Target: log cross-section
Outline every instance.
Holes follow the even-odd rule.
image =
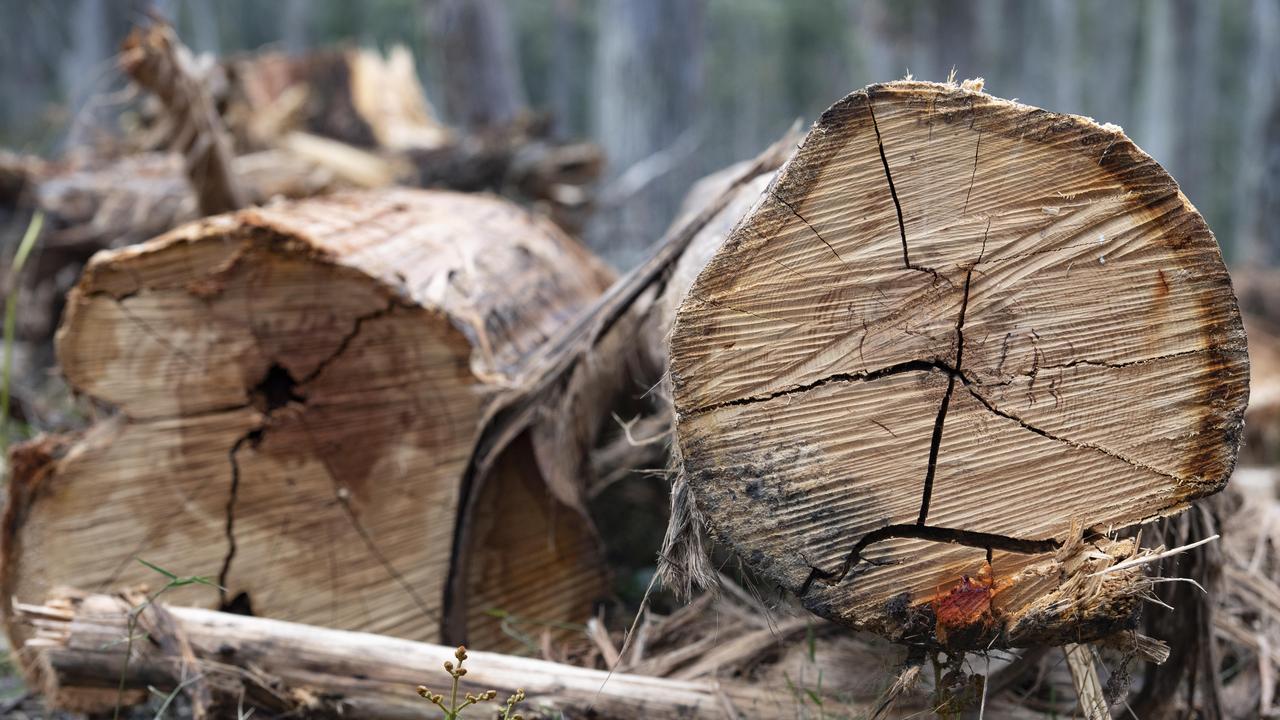
[[[813,612],[899,640],[988,646],[1103,634],[1130,619],[1137,573],[1093,574],[1133,549],[1112,532],[1169,513],[1222,488],[1235,462],[1247,392],[1246,344],[1232,288],[1213,235],[1170,177],[1117,128],[1004,100],[965,87],[903,81],[857,91],[827,110],[758,202],[705,266],[679,309],[669,351],[683,470],[712,531],[762,574],[794,592]],[[966,592],[974,595],[968,632],[956,632],[950,607]]]
[[[60,584],[109,589],[164,580],[135,557],[183,575],[205,575],[223,588],[195,584],[169,594],[179,602],[427,641],[470,632],[485,647],[509,645],[490,609],[545,621],[583,622],[607,591],[592,525],[575,497],[555,493],[527,452],[501,461],[475,508],[461,508],[462,479],[488,405],[544,340],[591,303],[612,278],[607,268],[549,223],[497,198],[442,192],[394,189],[279,204],[196,222],[147,243],[96,255],[72,296],[57,340],[61,367],[71,387],[116,411],[70,444],[38,443],[10,482],[0,579],[5,601],[36,602]],[[453,567],[455,528],[474,518],[481,548],[465,567]],[[451,572],[474,601],[456,627],[444,627]]]

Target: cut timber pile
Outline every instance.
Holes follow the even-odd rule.
[[[959,649],[1089,640],[1130,626],[1143,584],[1139,567],[1096,574],[1134,554],[1135,543],[1112,532],[1171,513],[1223,487],[1234,464],[1248,390],[1245,338],[1228,277],[1212,234],[1166,173],[1117,129],[998,99],[969,88],[905,81],[854,92],[826,112],[762,198],[705,266],[679,310],[669,349],[682,471],[712,532],[764,577],[793,592],[817,614],[898,640]]]
[[[611,273],[553,226],[499,199],[443,192],[393,190],[340,195],[213,217],[143,244],[97,255],[71,297],[57,341],[62,370],[74,389],[118,411],[74,440],[40,439],[16,452],[3,538],[3,597],[38,604],[59,584],[103,590],[163,579],[134,560],[135,556],[182,575],[208,575],[226,590],[197,585],[172,592],[173,601],[423,640],[464,638],[491,647],[504,641],[490,608],[545,621],[583,621],[605,589],[592,528],[574,494],[562,485],[548,489],[526,439],[516,439],[465,508],[464,476],[489,400],[518,372],[526,356],[605,289]],[[460,564],[456,549],[463,539],[476,548]],[[463,620],[445,626],[448,612]]]

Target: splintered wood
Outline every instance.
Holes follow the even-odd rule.
[[[211,218],[146,243],[96,256],[72,296],[57,340],[61,367],[73,388],[118,411],[73,441],[31,447],[12,482],[4,529],[3,598],[38,604],[59,584],[106,590],[164,581],[135,557],[183,575],[205,575],[226,589],[196,584],[165,596],[177,602],[423,640],[477,633],[492,647],[509,643],[485,611],[494,608],[547,621],[584,622],[605,587],[593,530],[573,497],[550,493],[537,463],[523,456],[504,463],[472,507],[485,550],[459,563],[454,549],[469,526],[463,478],[486,406],[529,353],[606,288],[611,273],[556,228],[499,199],[442,192],[392,190],[334,196]],[[470,627],[443,627],[450,605],[470,596]]]
[[[760,573],[798,595],[809,609],[829,618],[909,642],[969,648],[1097,638],[1130,622],[1142,587],[1140,568],[1096,574],[1135,551],[1112,532],[1172,512],[1223,487],[1234,464],[1247,394],[1246,338],[1215,238],[1172,179],[1119,130],[952,86],[906,81],[874,86],[848,96],[826,112],[759,202],[705,266],[680,308],[670,346],[682,468],[713,533]]]

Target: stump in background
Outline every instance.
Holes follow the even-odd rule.
[[[1236,303],[1213,236],[1172,180],[1118,130],[953,86],[901,81],[854,93],[827,111],[757,205],[707,263],[680,308],[671,344],[671,368],[683,471],[713,532],[762,575],[789,590],[820,615],[900,640],[965,648],[1079,641],[1114,631],[1129,623],[1141,585],[1137,569],[1094,575],[1136,551],[1112,531],[1181,510],[1192,500],[1221,490],[1234,465],[1247,393],[1248,362]]]
[[[455,568],[455,529],[461,524],[460,485],[487,403],[533,349],[604,289],[611,274],[582,248],[550,225],[499,199],[443,192],[392,190],[332,196],[206,219],[139,246],[96,255],[72,296],[57,341],[62,368],[72,387],[117,411],[66,447],[45,446],[44,462],[25,461],[11,484],[4,536],[3,592],[7,601],[41,602],[57,584],[108,589],[162,579],[133,560],[136,556],[182,575],[209,575],[226,589],[193,586],[172,592],[173,601],[423,640],[440,638],[449,574],[466,573],[473,601],[468,623],[495,645],[504,640],[478,602],[502,603],[501,610],[546,621],[583,621],[606,590],[591,525],[574,498],[549,495],[537,463],[524,456],[501,464],[482,527],[488,551]]]

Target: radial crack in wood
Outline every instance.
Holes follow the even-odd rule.
[[[682,469],[711,531],[761,574],[796,594],[815,613],[898,640],[971,648],[1100,637],[1130,623],[1142,585],[1133,569],[1085,577],[1134,553],[1134,544],[1083,529],[1115,530],[1175,511],[1222,488],[1234,464],[1248,388],[1245,341],[1234,296],[1213,235],[1167,174],[1116,128],[1023,105],[953,86],[904,81],[860,90],[830,108],[742,221],[709,258],[677,311],[669,358]],[[982,593],[981,613],[958,628],[947,603],[965,592]]]
[[[475,508],[460,508],[461,482],[488,406],[547,339],[589,305],[611,281],[608,269],[549,223],[497,198],[442,192],[397,190],[342,194],[208,218],[141,245],[97,255],[71,296],[57,343],[62,370],[74,389],[118,410],[56,455],[13,476],[4,527],[2,589],[6,601],[38,601],[53,587],[71,583],[104,591],[161,579],[133,559],[139,557],[178,574],[214,577],[225,590],[197,584],[169,592],[176,601],[331,626],[431,640],[443,636],[451,572],[474,599],[449,632],[474,634],[490,647],[512,647],[491,609],[557,622],[583,622],[606,589],[594,529],[575,504],[549,489],[543,458],[495,459],[500,470]],[[485,550],[465,566],[451,568],[455,527],[475,514]],[[519,532],[492,526],[516,522]]]

